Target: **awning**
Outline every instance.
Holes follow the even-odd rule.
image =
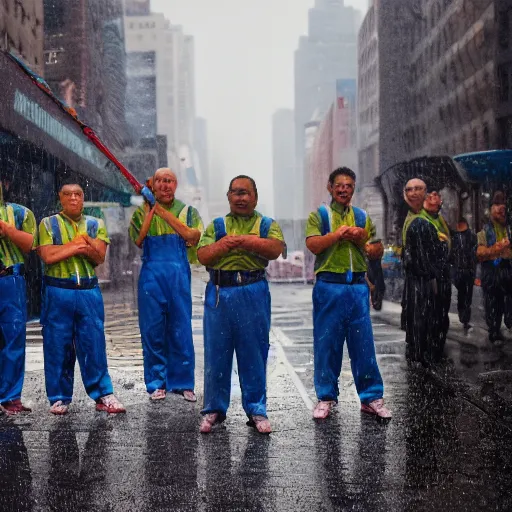
[[[495,150],[462,154],[454,156],[453,160],[457,162],[464,170],[469,181],[476,183],[483,184],[485,188],[494,189],[502,187],[507,188],[512,188],[512,150],[506,149],[504,150]]]
[[[5,53],[0,52],[0,89],[2,93],[2,100],[0,104],[0,130],[13,136],[4,135],[0,143],[7,144],[16,144],[17,138],[26,141],[56,157],[65,165],[88,179],[93,180],[106,189],[107,196],[114,197],[121,202],[129,205],[132,191],[114,166],[89,140],[75,123],[42,91],[30,79]]]
[[[436,156],[432,157],[421,157],[409,161],[401,162],[389,168],[375,179],[385,194],[390,205],[400,205],[404,203],[403,196],[403,189],[405,185],[410,179],[416,178],[423,179],[429,188],[434,188],[441,190],[447,187],[462,191],[466,190],[468,186],[466,178],[460,170],[455,164],[451,157],[447,156]]]

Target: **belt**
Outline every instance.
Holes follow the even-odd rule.
[[[44,276],[44,285],[51,286],[66,289],[74,289],[79,290],[96,288],[98,285],[98,281],[97,277],[91,278],[84,278],[79,281],[72,279],[68,279],[56,278],[48,276]]]
[[[0,278],[15,275],[24,276],[25,274],[25,270],[24,265],[20,264],[15,264],[15,265],[8,267],[3,267],[0,271]]]
[[[347,279],[349,278],[348,273],[322,272],[319,272],[316,276],[316,280],[320,281],[332,283],[349,285],[362,284],[366,284],[365,276],[366,272],[356,272],[352,273],[352,279]]]
[[[228,271],[212,269],[208,269],[210,280],[215,286],[224,287],[231,287],[249,285],[261,281],[265,279],[265,270],[245,271]]]

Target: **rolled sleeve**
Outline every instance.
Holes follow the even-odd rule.
[[[313,236],[321,236],[322,234],[321,225],[321,221],[320,217],[317,212],[310,212],[309,216],[307,221],[305,234],[306,238]]]
[[[276,221],[273,221],[270,227],[268,234],[268,238],[279,240],[279,241],[284,242],[284,237],[282,231],[280,227]]]
[[[98,230],[96,238],[103,241],[107,244],[110,244],[110,239],[109,239],[105,223],[102,219],[98,219]]]
[[[139,236],[143,221],[142,211],[140,207],[133,213],[130,223],[129,230],[129,235],[131,239],[135,244]]]
[[[215,243],[215,232],[213,223],[210,223],[207,227],[205,231],[203,233],[198,244],[197,248],[199,249],[202,247],[208,246],[214,243]]]

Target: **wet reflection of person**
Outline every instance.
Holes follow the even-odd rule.
[[[408,372],[408,381],[407,396],[404,422],[405,432],[405,474],[404,478],[406,489],[410,491],[415,500],[419,498],[419,489],[427,491],[438,484],[441,491],[444,487],[442,480],[448,480],[444,483],[449,487],[451,479],[456,467],[458,472],[463,472],[463,468],[457,466],[457,462],[464,453],[459,446],[455,420],[457,412],[455,400],[446,391],[430,378],[425,379],[425,375],[422,371],[418,373]],[[412,506],[405,510],[422,510],[414,500]],[[432,498],[427,495],[424,499],[428,502]]]
[[[84,449],[81,465],[76,433],[69,421],[64,420],[58,423],[57,428],[49,433],[49,446],[50,468],[46,493],[47,509],[52,510],[72,510],[76,508],[83,510],[99,510],[102,503],[106,503],[112,499],[107,483],[108,463],[108,447],[110,443],[110,433],[104,421],[99,422],[89,433]]]
[[[205,461],[203,477],[205,482],[200,486],[206,491],[203,499],[205,512],[214,512],[236,510],[244,510],[244,502],[241,503],[240,492],[241,486],[235,486],[232,481],[233,463],[232,449],[230,436],[228,431],[219,429],[216,434],[215,438],[206,438],[201,444],[201,460]]]
[[[339,414],[331,414],[330,424],[324,423],[315,423],[314,434],[315,469],[313,473],[317,476],[318,482],[315,488],[321,489],[321,499],[329,501],[333,510],[350,510],[355,504],[355,500],[351,498],[347,487],[349,476],[347,472],[354,462],[345,459],[350,450],[342,450],[343,444],[347,442],[341,426]]]
[[[0,429],[0,510],[25,512],[33,509],[34,501],[32,498],[32,481],[31,472],[27,450],[25,446],[21,429],[14,425],[8,425]]]
[[[506,306],[512,306],[512,268],[510,242],[507,231],[505,198],[503,192],[498,191],[494,195],[491,202],[490,220],[478,234],[478,240],[477,257],[481,264],[482,275],[481,279],[484,298],[485,316],[489,331],[489,342],[500,345],[504,340],[501,330],[502,319],[505,312],[505,320],[511,323],[507,327],[512,327],[512,320],[510,312],[505,311]]]
[[[470,324],[471,314],[471,309],[477,260],[476,254],[477,248],[477,236],[469,227],[467,220],[463,217],[458,220],[456,232],[452,235],[452,251],[450,256],[452,281],[457,291],[457,305],[459,320],[463,324],[465,332],[469,332],[472,327]]]
[[[421,215],[426,192],[426,183],[416,178],[409,181],[404,188],[404,198],[410,209],[405,221],[402,232],[403,260],[405,275],[405,289],[404,293],[406,344],[406,357],[408,361],[419,362],[426,366],[435,362],[438,354],[437,347],[439,340],[437,333],[439,321],[438,314],[438,294],[437,283],[440,271],[437,263],[439,256],[444,250],[435,227]]]
[[[147,411],[145,432],[144,432],[146,447],[143,464],[144,500],[142,505],[137,509],[149,512],[160,510],[185,510],[192,512],[198,510],[198,439],[196,434],[197,424],[197,418],[195,414],[188,414],[176,415],[175,406],[173,408],[163,407],[151,408]],[[140,472],[136,471],[135,476],[140,477]]]
[[[271,488],[266,488],[265,485],[269,476],[269,456],[268,452],[272,440],[268,437],[262,439],[251,436],[247,439],[247,443],[237,474],[237,479],[236,484],[238,489],[243,489],[244,501],[243,511],[248,512],[260,512],[266,510],[274,510],[274,506],[275,494]]]

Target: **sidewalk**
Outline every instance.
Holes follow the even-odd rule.
[[[493,346],[488,340],[488,331],[479,325],[475,325],[471,333],[465,335],[463,327],[455,313],[449,313],[450,327],[447,337],[445,353],[448,359],[448,365],[435,372],[441,384],[452,389],[491,415],[503,420],[512,422],[512,334],[503,326],[502,331],[506,339],[504,345],[500,347]],[[393,302],[384,301],[381,312],[372,310],[372,318],[400,328],[402,305]]]

